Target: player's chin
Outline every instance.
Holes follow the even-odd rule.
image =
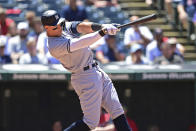
[[[62,30],[57,32],[56,33],[56,37],[60,37],[62,34]]]

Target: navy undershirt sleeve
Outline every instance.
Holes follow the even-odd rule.
[[[73,23],[72,21],[71,28],[71,32],[75,34],[80,33],[77,31],[77,27],[79,23],[80,25],[81,21],[74,21]]]

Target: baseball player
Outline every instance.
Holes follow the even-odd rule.
[[[44,12],[41,18],[42,23],[46,31],[48,38],[48,48],[52,56],[59,60],[64,67],[65,68],[72,73],[71,78],[71,83],[75,91],[79,97],[82,110],[84,115],[82,120],[76,121],[63,131],[88,131],[96,128],[99,123],[101,107],[110,113],[115,126],[118,131],[131,131],[126,119],[124,113],[123,109],[119,101],[117,93],[113,85],[111,80],[108,76],[97,64],[93,59],[93,55],[89,46],[98,40],[106,34],[111,35],[115,35],[119,31],[116,27],[111,24],[104,24],[102,25],[90,22],[80,22],[76,21],[70,22],[65,22],[65,18],[60,18],[59,12],[58,14],[55,10],[49,10]],[[75,34],[79,33],[86,34],[78,38]]]

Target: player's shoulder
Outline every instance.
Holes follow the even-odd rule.
[[[65,37],[61,36],[59,37],[48,37],[48,45],[49,49],[52,49],[61,45],[64,45],[69,43],[69,39]]]
[[[53,42],[54,44],[57,43],[67,40],[65,39],[68,39],[62,36],[58,37],[48,37],[48,42],[52,44]]]

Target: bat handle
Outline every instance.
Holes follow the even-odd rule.
[[[103,29],[104,34],[107,35],[108,33],[107,29]]]

